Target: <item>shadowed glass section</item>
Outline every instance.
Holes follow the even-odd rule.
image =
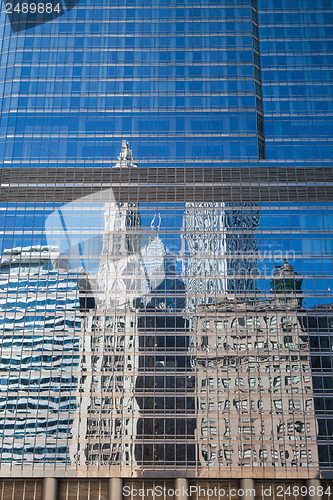
[[[28,0],[24,2],[20,0],[13,0],[12,3],[3,0],[3,3],[6,8],[6,11],[13,33],[17,33],[51,21],[61,16],[66,12],[63,7],[61,0]],[[76,4],[78,0],[74,3]]]

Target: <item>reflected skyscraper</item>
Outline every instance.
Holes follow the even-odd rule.
[[[301,324],[303,309],[300,287],[302,282],[294,272],[292,266],[287,264],[277,269],[271,285],[273,295],[264,301],[259,299],[246,301],[220,294],[213,303],[199,306],[195,327],[197,343],[195,347],[197,377],[199,458],[202,469],[218,465],[225,474],[233,475],[235,466],[241,475],[242,469],[248,467],[261,467],[267,470],[277,470],[280,478],[297,478],[299,468],[318,470],[318,457],[316,441],[317,430],[314,418],[314,404],[308,340],[303,338]]]
[[[1,351],[0,366],[3,373],[1,380],[1,397],[0,424],[2,444],[1,449],[1,460],[2,468],[9,471],[13,464],[20,466],[37,462],[47,464],[56,461],[63,464],[69,463],[68,441],[72,436],[72,426],[77,406],[76,393],[78,385],[77,368],[79,364],[79,337],[81,322],[76,273],[69,272],[65,262],[59,260],[59,249],[45,246],[29,246],[5,250],[1,263],[0,284],[0,299]]]
[[[84,290],[95,289],[96,308],[85,308],[82,326],[82,366],[83,370],[82,385],[86,394],[90,392],[90,399],[78,393],[79,409],[74,425],[77,440],[85,433],[85,437],[77,453],[74,439],[72,457],[72,464],[105,465],[120,469],[136,467],[138,472],[153,468],[158,464],[167,467],[195,465],[195,379],[188,351],[189,335],[188,320],[184,317],[186,304],[184,283],[176,273],[172,256],[159,235],[161,219],[160,213],[151,214],[148,219],[149,225],[143,227],[139,204],[130,203],[108,202],[103,205],[104,227],[102,235],[102,249],[96,279],[85,274],[86,284],[82,286],[82,303],[88,303],[84,299]],[[121,154],[116,169],[122,161],[135,167],[129,145],[123,140]]]
[[[239,293],[253,292],[257,289],[255,279],[258,275],[258,245],[255,233],[260,221],[260,212],[255,205],[234,203],[187,203],[183,220],[183,253],[188,255],[184,272],[186,274],[187,292],[191,295],[193,304],[203,302],[207,303],[212,302],[216,294]]]
[[[99,466],[130,467],[136,465],[134,449],[137,436],[138,413],[139,409],[134,393],[138,368],[138,333],[136,311],[138,297],[148,289],[144,268],[138,254],[141,250],[141,224],[138,204],[119,203],[111,201],[103,204],[104,229],[101,235],[102,248],[96,277],[86,276],[87,288],[93,289],[95,300],[95,308],[85,310],[82,334],[82,354],[83,370],[82,385],[85,389],[86,396],[78,396],[80,403],[80,411],[76,419],[77,441],[85,434],[78,453],[72,453],[73,464]],[[137,167],[133,162],[133,156],[126,141],[123,141],[121,150],[116,167]],[[85,418],[81,417],[82,408]],[[77,446],[74,440],[74,451]]]
[[[331,352],[322,338],[316,347],[312,317],[329,314],[333,288],[332,231],[333,218],[332,133],[332,2],[328,0],[229,0],[188,2],[180,0],[116,0],[101,4],[87,0],[47,22],[14,32],[3,8],[0,14],[1,166],[1,253],[4,262],[1,273],[2,356],[0,370],[2,444],[0,448],[0,500],[103,500],[111,492],[120,500],[121,486],[221,486],[230,498],[232,488],[253,486],[260,500],[267,485],[272,487],[272,497],[278,499],[278,487],[306,488],[305,495],[313,497],[333,478],[331,434]]]

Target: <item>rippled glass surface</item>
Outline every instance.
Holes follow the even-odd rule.
[[[66,4],[59,17],[14,30],[2,4],[0,15],[0,101],[1,209],[0,328],[0,477],[158,477],[227,478],[246,477],[306,479],[331,470],[333,453],[332,289],[332,5],[330,0],[249,0],[197,1],[82,0]]]
[[[35,245],[27,245],[32,237],[20,228],[11,238],[11,247],[4,250],[1,267],[2,389],[5,393],[1,403],[2,463],[67,465],[68,470],[108,467],[120,474],[138,473],[142,470],[170,471],[176,466],[203,475],[237,467],[281,468],[292,474],[293,467],[318,470],[315,411],[318,406],[319,381],[313,356],[311,373],[310,350],[313,355],[318,344],[317,322],[324,322],[330,307],[333,275],[330,240],[327,231],[332,218],[332,204],[190,202],[178,203],[120,203],[115,201],[110,189],[65,205],[32,207],[29,203],[24,206],[24,229],[33,228]],[[9,238],[11,214],[18,208],[8,206],[5,233]],[[327,328],[324,324],[323,338],[328,347]]]

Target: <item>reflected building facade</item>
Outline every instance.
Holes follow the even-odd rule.
[[[49,464],[55,461],[64,465],[69,463],[69,452],[68,443],[72,436],[72,427],[77,406],[76,393],[78,385],[77,368],[79,364],[79,345],[81,321],[76,273],[68,271],[68,264],[60,259],[58,249],[46,246],[29,246],[6,250],[1,261],[0,285],[1,357],[1,460],[2,468],[8,472],[13,465],[20,466],[37,463]]]
[[[195,380],[188,350],[188,322],[185,316],[185,285],[176,272],[172,256],[159,235],[159,225],[155,226],[162,217],[159,213],[148,214],[149,226],[142,226],[139,204],[130,203],[108,202],[103,205],[104,230],[101,235],[102,247],[97,276],[80,273],[82,310],[83,314],[80,351],[82,355],[82,369],[84,373],[80,384],[86,396],[78,395],[78,412],[74,422],[75,436],[73,443],[71,460],[73,464],[95,466],[107,466],[119,471],[136,468],[138,475],[158,465],[171,469],[175,466],[195,466]],[[123,141],[119,162],[134,167],[132,153],[127,142]],[[95,298],[89,297],[93,289]]]
[[[300,315],[304,310],[300,290],[294,289],[303,281],[296,278],[292,267],[286,264],[276,271],[272,284],[271,296],[264,301],[259,299],[241,301],[221,294],[215,303],[201,306],[197,318],[197,340],[196,351],[197,375],[199,455],[202,467],[210,467],[219,464],[221,469],[233,475],[244,476],[244,467],[261,467],[272,474],[289,479],[297,477],[299,468],[318,470],[318,458],[316,438],[317,432],[314,416],[314,404],[308,341],[302,338]]]
[[[197,294],[200,298],[205,297],[209,302],[213,299],[214,295],[222,293],[253,292],[256,288],[255,279],[258,275],[258,244],[255,234],[255,230],[258,226],[260,221],[260,212],[254,204],[238,203],[203,203],[187,203],[183,221],[183,252],[187,246],[189,255],[186,263],[187,287],[188,293]]]
[[[331,407],[331,312],[333,283],[332,56],[332,2],[328,0],[244,0],[199,1],[194,5],[178,0],[136,2],[120,0],[104,5],[88,0],[49,22],[14,33],[3,9],[0,13],[1,160],[1,318],[2,324],[1,393],[0,422],[1,439],[0,500],[14,497],[19,478],[23,481],[21,500],[42,500],[39,485],[28,499],[28,477],[37,482],[42,478],[48,500],[55,500],[54,487],[58,484],[58,500],[77,498],[100,500],[123,485],[176,484],[233,486],[249,484],[257,488],[257,498],[262,498],[261,485],[269,484],[317,485],[333,479]]]
[[[81,350],[83,363],[82,387],[84,387],[85,397],[77,396],[81,406],[76,421],[77,439],[73,441],[73,463],[94,466],[113,466],[117,468],[137,466],[134,449],[137,437],[138,415],[139,408],[134,394],[139,362],[136,354],[139,348],[138,333],[138,320],[136,316],[137,297],[148,292],[147,281],[137,252],[141,250],[140,215],[137,204],[106,202],[102,207],[104,227],[101,237],[102,247],[96,276],[85,275],[85,290],[92,290],[94,298],[94,307],[84,309]],[[115,167],[136,168],[131,151],[126,141],[122,141],[122,148]],[[80,436],[84,436],[82,442],[77,446],[80,441]],[[80,416],[83,410],[84,417]]]

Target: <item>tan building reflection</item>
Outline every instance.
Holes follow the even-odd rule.
[[[271,297],[265,301],[257,299],[246,301],[221,295],[213,303],[199,306],[197,320],[197,337],[196,354],[198,421],[197,425],[198,455],[202,475],[223,469],[232,477],[258,477],[263,475],[290,478],[300,476],[316,477],[318,470],[318,463],[313,395],[308,342],[302,339],[299,319],[304,310],[298,280],[291,266],[285,263],[276,273],[271,285]]]

